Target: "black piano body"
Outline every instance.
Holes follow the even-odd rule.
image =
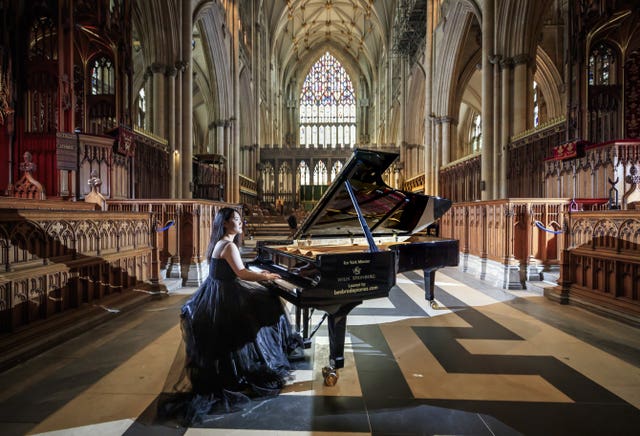
[[[269,288],[296,306],[296,327],[301,328],[304,339],[308,341],[315,331],[310,332],[310,309],[325,310],[328,323],[330,350],[330,367],[341,368],[344,364],[344,347],[347,314],[365,299],[386,297],[395,283],[397,273],[422,269],[425,275],[425,289],[427,300],[434,302],[433,285],[436,270],[441,267],[458,265],[458,241],[416,234],[434,222],[450,208],[451,200],[393,189],[383,181],[383,174],[397,158],[399,154],[357,149],[290,241],[260,241],[257,245],[257,256],[249,266],[276,272],[283,278],[267,284]]]

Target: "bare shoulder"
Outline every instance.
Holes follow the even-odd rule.
[[[225,254],[229,253],[232,254],[235,250],[237,251],[238,249],[235,244],[235,243],[223,240],[219,240],[216,244],[212,253],[213,257],[225,257]]]

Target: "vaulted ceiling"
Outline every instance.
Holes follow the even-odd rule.
[[[263,11],[268,14],[267,21],[271,29],[272,43],[272,55],[279,66],[283,78],[287,78],[303,64],[305,69],[326,50],[330,49],[344,62],[351,65],[350,72],[369,76],[375,71],[381,57],[388,49],[396,2],[391,0],[264,0]]]

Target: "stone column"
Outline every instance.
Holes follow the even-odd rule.
[[[152,63],[150,68],[152,75],[153,109],[154,107],[152,126],[151,131],[158,136],[163,137],[165,133],[165,117],[166,113],[165,90],[164,84],[165,80],[164,74],[166,70],[165,66],[157,62]]]
[[[528,65],[530,58],[527,54],[520,54],[513,58],[514,67],[513,96],[514,105],[513,110],[513,134],[517,134],[527,130],[530,123],[528,122],[529,114],[529,100],[531,93],[532,84],[528,79]]]
[[[192,183],[193,127],[192,113],[193,107],[192,84],[193,80],[192,73],[192,42],[193,28],[191,2],[187,1],[182,1],[182,15],[181,30],[182,46],[181,44],[184,67],[184,72],[182,76],[182,153],[181,157],[182,161],[182,198],[187,199],[192,199]]]
[[[484,0],[484,4],[482,18],[482,143],[481,166],[481,200],[489,200],[494,198],[494,194],[492,190],[494,177],[493,160],[494,151],[493,148],[493,124],[492,120],[493,108],[493,77],[492,68],[490,60],[493,54],[494,34],[494,18],[495,0]]]
[[[183,118],[182,114],[183,110],[182,88],[182,79],[185,69],[184,62],[180,61],[176,63],[177,73],[175,80],[175,123],[176,127],[175,132],[175,138],[176,150],[174,164],[175,162],[175,198],[182,198],[183,184],[183,169],[182,162],[184,158],[184,151],[183,153],[184,143],[182,134],[183,130]]]
[[[453,139],[452,140],[451,128],[454,120],[450,117],[446,116],[440,118],[441,149],[441,165],[447,165],[451,160],[451,152]]]
[[[407,90],[406,75],[407,69],[406,67],[407,61],[404,56],[399,58],[400,66],[400,85],[399,108],[399,125],[397,138],[395,140],[396,146],[401,147],[401,159],[404,160],[404,156],[402,156],[402,145],[406,143],[406,114],[407,96],[406,94]]]
[[[240,55],[237,25],[240,20],[238,8],[239,2],[235,2],[231,9],[231,23],[230,28],[232,37],[231,42],[231,75],[233,94],[233,115],[230,119],[231,125],[232,143],[230,144],[229,157],[229,185],[227,191],[227,201],[232,202],[239,202],[239,176],[240,162],[239,158],[240,142],[239,120],[240,106],[240,82],[239,78],[240,70]]]
[[[424,143],[425,147],[424,154],[424,183],[425,193],[435,195],[433,178],[435,173],[433,158],[433,130],[432,107],[433,54],[433,30],[435,26],[434,5],[432,1],[427,1],[426,28],[425,48],[424,55],[425,87],[425,110]]]
[[[216,143],[217,139],[216,134],[216,123],[211,121],[208,125],[207,146],[207,153],[212,154],[216,152]]]
[[[175,87],[177,68],[171,66],[166,68],[165,74],[167,83],[167,127],[166,131],[170,154],[170,198],[174,199],[177,198],[176,183],[176,159],[177,155],[176,132],[176,111],[175,107],[176,103],[176,85]]]
[[[436,171],[434,155],[434,118],[430,115],[426,117],[425,124],[425,145],[424,162],[425,184],[425,194],[436,195],[434,180],[434,175]]]
[[[216,130],[216,144],[215,151],[217,154],[224,155],[225,151],[225,121],[223,120],[219,120],[215,122]]]
[[[230,143],[232,139],[231,134],[231,122],[228,120],[224,120],[223,123],[223,149],[222,153],[229,161],[229,155]]]
[[[442,126],[440,118],[435,118],[434,121],[434,157],[435,157],[433,169],[434,169],[433,186],[433,193],[438,196],[439,190],[439,170],[442,165],[442,155],[441,151],[442,137]]]
[[[500,183],[500,198],[508,198],[507,176],[508,170],[508,151],[507,147],[510,141],[511,131],[510,129],[512,125],[511,118],[512,111],[511,108],[511,90],[510,85],[513,59],[504,59],[500,64],[502,74],[501,75],[502,89],[501,120],[502,118],[500,137],[501,150]]]
[[[493,140],[494,145],[493,162],[493,185],[492,190],[494,198],[499,198],[500,194],[502,165],[501,159],[502,155],[501,128],[502,122],[501,103],[502,105],[501,90],[501,83],[500,62],[503,56],[496,55],[489,58],[492,65],[492,72],[494,76],[493,99],[493,110],[492,114],[494,135]]]
[[[160,110],[159,106],[156,110],[153,98],[154,98],[153,73],[151,67],[147,67],[143,75],[143,88],[145,91],[145,95],[147,99],[147,108],[143,125],[144,129],[149,132],[153,132],[154,126],[154,113]]]

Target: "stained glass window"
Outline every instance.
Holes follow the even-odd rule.
[[[274,169],[270,162],[266,162],[262,171],[264,187],[264,192],[274,192],[275,177],[274,176]]]
[[[333,181],[341,170],[343,165],[342,162],[338,161],[336,161],[333,165],[331,171],[331,176],[330,174],[331,180],[332,181]]]
[[[327,169],[325,164],[323,161],[319,161],[316,165],[314,171],[313,181],[315,186],[324,185],[328,185],[327,173]]]
[[[303,186],[310,185],[310,173],[309,168],[306,163],[305,161],[301,161],[298,167],[298,172],[300,180],[300,185]]]
[[[590,85],[608,85],[616,83],[612,75],[614,72],[612,65],[615,61],[615,54],[610,46],[601,42],[594,46],[590,53],[589,60],[588,81]]]
[[[482,144],[482,124],[481,115],[477,114],[473,120],[473,124],[471,134],[471,139],[472,151],[475,152],[480,151]]]
[[[352,81],[342,65],[327,51],[313,66],[304,81],[300,98],[300,145],[307,148],[312,147],[328,147],[344,146],[353,147],[355,143],[356,101]]]
[[[288,162],[283,162],[280,167],[279,172],[278,180],[279,188],[279,193],[291,193],[292,189],[292,181],[290,175],[291,171]]]
[[[139,92],[138,101],[138,127],[146,129],[146,121],[145,117],[146,113],[146,100],[145,91],[142,87]]]
[[[91,68],[91,94],[94,95],[115,94],[115,72],[111,60],[105,57],[102,57],[95,59]]]

